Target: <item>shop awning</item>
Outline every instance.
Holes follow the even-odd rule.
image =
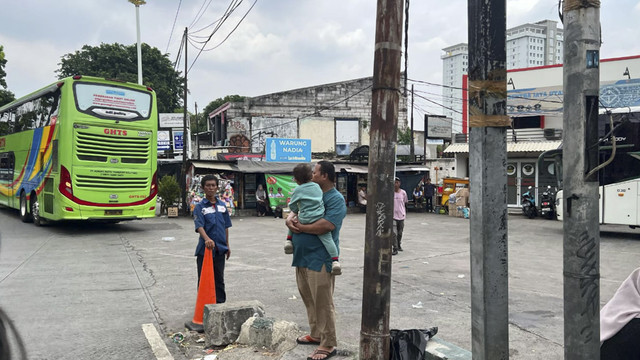
[[[274,162],[243,160],[239,160],[235,163],[212,161],[196,161],[191,162],[195,168],[222,171],[249,173],[292,173],[294,167],[300,163],[293,162]],[[359,174],[364,174],[368,173],[368,166],[364,164],[334,163],[336,172],[345,172]],[[395,168],[397,172],[422,171],[429,171],[428,166],[417,164],[411,164],[407,165],[399,165]],[[312,164],[317,161],[313,161]]]
[[[196,168],[209,169],[213,170],[226,171],[238,171],[236,165],[231,163],[218,162],[200,161],[192,161],[192,165]]]
[[[261,161],[241,160],[237,160],[237,171],[244,173],[291,173],[294,167],[300,163],[294,162],[273,162]]]
[[[562,142],[560,141],[522,141],[520,142],[507,142],[507,153],[537,152],[542,152],[550,150],[558,149]],[[469,143],[455,143],[448,146],[443,152],[456,154],[457,153],[469,153]]]

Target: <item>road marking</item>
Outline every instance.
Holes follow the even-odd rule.
[[[142,328],[155,356],[159,360],[174,360],[174,359],[168,350],[165,343],[164,343],[154,325],[149,323],[150,324],[142,324]]]

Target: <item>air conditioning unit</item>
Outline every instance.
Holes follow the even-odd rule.
[[[562,138],[562,131],[561,129],[553,128],[545,128],[544,131],[544,136],[546,140],[561,140]]]

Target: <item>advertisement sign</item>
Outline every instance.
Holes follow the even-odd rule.
[[[265,151],[266,161],[281,162],[311,162],[311,139],[296,139],[274,138],[266,138]]]
[[[268,196],[270,206],[274,210],[276,206],[287,207],[292,195],[293,191],[297,185],[292,175],[274,174],[265,174],[267,196]]]
[[[181,130],[173,130],[173,143],[174,151],[178,151],[179,149],[180,153],[183,149],[183,131]]]
[[[157,147],[158,151],[162,151],[169,150],[170,148],[170,132],[168,131],[158,131],[157,134]]]
[[[159,128],[176,128],[184,126],[183,121],[184,117],[182,113],[159,113]],[[187,115],[187,128],[189,125],[189,115]]]

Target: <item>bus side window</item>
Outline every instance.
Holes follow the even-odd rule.
[[[0,154],[0,180],[6,180],[10,181],[13,180],[14,166],[14,156],[13,152],[8,152]]]
[[[1,114],[0,115],[0,136],[2,136],[10,134],[13,132],[14,115],[12,111],[8,111]]]

